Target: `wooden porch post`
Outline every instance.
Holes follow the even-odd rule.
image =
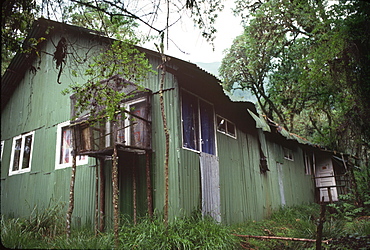
[[[331,191],[331,187],[327,187],[328,195],[330,204],[331,203],[333,203],[333,201]]]
[[[147,193],[148,213],[150,218],[154,217],[153,216],[152,196],[151,178],[150,173],[150,154],[148,150],[146,150],[146,175]]]
[[[100,206],[100,220],[99,218],[100,224],[99,231],[102,232],[104,231],[105,225],[105,182],[104,163],[105,163],[104,158],[99,158],[100,164],[99,163],[100,177],[100,184],[99,189],[100,187],[100,196],[99,194],[100,202],[99,200]]]
[[[119,190],[118,185],[118,162],[117,143],[116,144],[117,137],[117,124],[115,120],[113,123],[113,135],[114,140],[113,153],[112,176],[113,200],[112,198],[113,204],[113,214],[114,220],[113,218],[114,226],[114,230],[115,246],[118,250],[119,246],[119,212],[118,201],[119,203],[118,194]]]
[[[99,234],[98,233],[98,231],[99,225],[98,227],[99,221],[99,179],[98,166],[98,162],[96,157],[95,159],[95,235]]]
[[[76,158],[75,147],[73,147],[72,157],[73,155],[72,162],[72,170],[70,184],[69,203],[69,205],[66,217],[66,224],[67,222],[66,228],[66,232],[67,238],[69,238],[71,233],[72,214],[74,209],[74,189],[75,185],[76,165]],[[72,139],[73,141],[75,140],[73,139]]]
[[[135,166],[136,160],[136,156],[134,153],[133,158],[132,170],[133,186],[133,217],[134,225],[138,224],[137,223],[137,190],[136,181],[136,170]]]

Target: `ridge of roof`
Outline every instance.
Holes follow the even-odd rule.
[[[13,58],[6,71],[1,77],[1,111],[2,111],[10,99],[15,89],[23,78],[27,70],[37,71],[38,70],[31,65],[37,56],[35,52],[22,53],[20,50]],[[47,36],[59,31],[69,31],[93,36],[114,41],[115,39],[107,37],[103,33],[87,28],[59,22],[43,18],[39,18],[33,22],[31,29],[23,43],[22,48],[26,49],[30,47],[29,39],[34,38],[39,39],[40,37]],[[217,77],[201,68],[194,63],[167,55],[164,55],[171,59],[171,61],[185,69],[198,72],[205,76],[209,77],[213,81],[219,83],[221,89],[220,81]],[[159,53],[155,51],[135,45],[136,48],[143,52],[153,56],[160,57]],[[46,41],[41,41],[37,46],[41,46]]]

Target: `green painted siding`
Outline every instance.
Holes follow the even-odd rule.
[[[180,149],[180,157],[181,161],[179,165],[180,193],[179,195],[180,199],[180,206],[183,210],[183,215],[190,215],[192,212],[201,208],[201,190],[200,171],[199,154],[190,151],[185,149]]]
[[[43,53],[34,64],[34,68],[39,68],[35,74],[27,71],[24,78],[14,92],[10,100],[2,112],[1,117],[1,140],[5,141],[4,149],[1,167],[1,208],[2,214],[18,217],[27,216],[36,205],[41,209],[46,207],[50,204],[61,203],[66,211],[68,202],[71,173],[71,168],[55,170],[55,162],[57,125],[70,119],[70,98],[60,93],[71,83],[69,68],[67,66],[61,79],[63,85],[56,82],[58,71],[55,67],[51,56]],[[88,165],[77,167],[74,219],[76,225],[89,224],[93,221],[94,212],[95,168],[90,166],[94,161],[90,160]],[[32,159],[30,172],[8,176],[13,137],[29,131],[35,131],[34,138]],[[42,50],[52,54],[55,49],[50,42]],[[53,42],[58,41],[59,37],[52,37]],[[85,43],[81,38],[80,42]]]
[[[165,109],[170,136],[169,165],[169,216],[172,217],[177,215],[180,207],[179,188],[179,170],[178,166],[179,158],[178,151],[181,137],[179,137],[179,115],[177,107],[178,107],[177,88],[174,90],[164,92]],[[164,206],[164,196],[165,192],[164,179],[165,143],[165,139],[162,120],[159,105],[159,95],[154,95],[153,98],[152,120],[153,130],[152,138],[154,154],[153,158],[154,180],[154,206],[158,211],[162,211]]]
[[[257,141],[255,137],[243,133],[238,130],[237,133],[237,140],[220,133],[217,133],[218,150],[220,162],[220,175],[221,203],[222,221],[226,223],[231,223],[240,222],[249,219],[253,219],[257,220],[263,218],[259,213],[262,207],[261,203],[263,199],[261,199],[261,186],[258,182],[259,177],[259,152],[256,146]]]
[[[259,162],[259,151],[257,137],[250,134],[245,134],[238,130],[237,140],[220,133],[217,134],[218,150],[220,162],[221,205],[223,222],[230,224],[240,222],[246,220],[259,220],[271,214],[271,212],[281,206],[278,178],[276,163],[281,160],[281,146],[272,142],[267,140],[268,155],[267,155],[269,171],[263,174],[260,173]],[[313,183],[311,177],[304,174],[303,152],[298,148],[294,152],[294,163],[285,159],[283,164],[284,176],[284,184],[285,198],[288,206],[305,203],[313,202],[314,192]]]

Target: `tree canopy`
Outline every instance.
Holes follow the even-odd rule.
[[[6,0],[2,2],[1,33],[1,39],[2,43],[1,50],[2,55],[1,60],[2,60],[1,73],[3,74],[11,59],[15,54],[16,52],[20,50],[23,42],[30,28],[30,24],[35,17],[38,10],[35,0]]]
[[[292,0],[271,0],[267,1],[236,1],[237,6],[235,13],[243,17],[245,26],[244,33],[237,37],[222,62],[220,73],[226,89],[230,90],[238,88],[250,91],[257,97],[260,110],[291,131],[334,150],[339,150],[368,159],[370,144],[370,108],[368,98],[370,94],[369,67],[370,5],[361,1],[342,1],[336,2]]]

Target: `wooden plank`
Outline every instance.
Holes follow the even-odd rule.
[[[291,237],[287,237],[269,236],[263,236],[245,235],[233,234],[233,235],[244,238],[249,238],[266,239],[273,239],[280,240],[295,241],[312,242],[316,242],[316,240],[314,239],[297,238]],[[321,242],[323,243],[327,243],[331,240],[325,240]]]

